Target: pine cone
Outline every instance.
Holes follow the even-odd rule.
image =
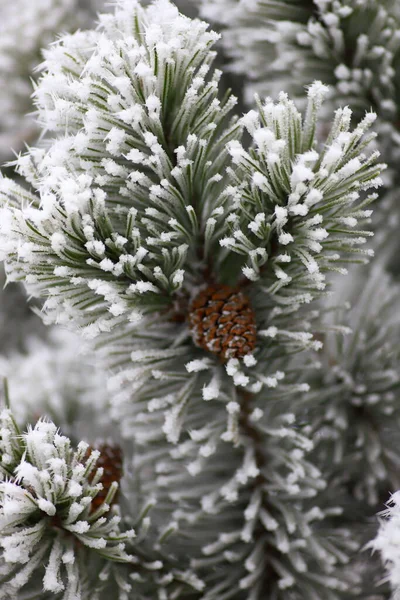
[[[225,285],[212,284],[200,292],[191,303],[189,311],[189,323],[194,342],[198,346],[210,352],[221,356],[224,361],[230,358],[240,358],[250,353],[254,350],[256,342],[256,331],[255,316],[247,296],[241,290]]]
[[[93,499],[91,505],[91,512],[93,512],[99,508],[104,501],[111,486],[114,481],[119,482],[122,476],[122,468],[123,464],[121,447],[104,443],[94,447],[101,453],[96,465],[97,468],[103,468],[103,475],[100,480],[103,486],[103,487]],[[88,452],[90,453],[94,448],[89,448]],[[114,502],[115,504],[117,496],[115,496],[113,504]]]

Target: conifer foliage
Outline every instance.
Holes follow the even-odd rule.
[[[396,10],[367,8],[375,20],[358,36],[355,22],[342,32],[340,21],[365,10],[340,3],[314,3],[278,2],[245,2],[203,0],[202,14],[224,23],[223,43],[234,59],[235,71],[249,70],[263,96],[246,92],[250,110],[242,116],[220,70],[213,68],[219,37],[204,20],[187,18],[168,0],[119,0],[110,12],[99,15],[98,27],[64,34],[46,49],[33,95],[42,137],[14,161],[15,174],[0,178],[0,252],[9,282],[21,281],[41,305],[41,317],[52,329],[47,342],[32,341],[26,354],[11,354],[0,365],[6,379],[0,432],[0,598],[79,600],[180,600],[337,600],[388,597],[377,554],[367,554],[366,545],[380,550],[388,566],[390,585],[395,592],[397,559],[388,552],[395,545],[396,493],[383,519],[379,535],[372,515],[381,508],[386,490],[398,484],[399,459],[389,440],[398,439],[398,287],[383,271],[386,259],[372,259],[372,212],[385,168],[374,138],[389,123],[392,137],[395,125],[388,101],[396,96],[392,80],[383,81],[382,64],[390,70],[391,49],[367,51],[361,35],[387,39],[390,30],[400,34]],[[274,52],[288,61],[288,37],[307,49],[295,85],[277,93],[266,58]],[[371,69],[369,103],[359,102],[357,65],[362,59],[380,64]],[[332,55],[339,60],[345,34],[359,40],[351,72],[328,61]],[[244,49],[230,45],[237,29],[254,32]],[[320,64],[309,57],[320,36],[325,38]],[[328,67],[349,84],[329,87]],[[351,91],[351,108],[342,105],[339,92]],[[79,360],[74,353],[78,341],[89,355]],[[30,398],[29,377],[33,370],[38,383]],[[378,73],[382,84],[382,98],[373,86]],[[340,291],[334,301],[328,299],[331,288]],[[74,331],[57,337],[57,327]],[[346,295],[353,306],[342,307]],[[362,273],[358,288],[354,273]]]
[[[24,0],[17,0],[13,2],[3,2],[1,8],[0,39],[0,79],[1,83],[0,100],[0,140],[1,144],[0,155],[2,162],[13,157],[13,151],[20,151],[23,147],[24,142],[31,143],[38,135],[38,129],[34,119],[28,117],[26,113],[30,113],[33,108],[31,100],[32,85],[30,79],[37,76],[34,71],[41,61],[41,48],[53,41],[62,32],[71,31],[90,22],[93,11],[88,2],[76,0],[37,0],[31,3]]]

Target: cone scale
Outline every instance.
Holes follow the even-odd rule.
[[[231,358],[241,358],[254,351],[256,343],[256,330],[255,315],[248,297],[239,289],[225,285],[211,284],[200,291],[190,304],[189,315],[189,324],[195,345],[221,357],[225,361]]]

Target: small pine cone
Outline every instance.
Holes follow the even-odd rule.
[[[97,468],[103,468],[103,474],[99,482],[102,483],[103,487],[93,499],[91,505],[91,512],[93,512],[99,508],[104,501],[113,482],[120,482],[122,475],[123,469],[122,452],[120,446],[118,446],[105,443],[88,449],[89,454],[94,448],[101,453],[96,465]],[[117,499],[117,495],[115,495],[113,503],[115,503]]]
[[[256,344],[256,331],[255,316],[248,297],[238,289],[225,285],[211,284],[197,295],[192,302],[189,309],[189,323],[194,342],[198,346],[210,352],[221,356],[224,361],[230,358],[240,358],[252,352]]]

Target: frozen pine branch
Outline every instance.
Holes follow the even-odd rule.
[[[36,92],[41,120],[57,136],[48,140],[49,148],[34,150],[19,159],[18,167],[36,191],[30,193],[6,178],[0,183],[3,202],[2,246],[10,278],[25,280],[33,294],[48,296],[43,309],[51,319],[79,327],[88,338],[116,330],[99,342],[105,349],[117,341],[111,365],[121,380],[135,380],[135,390],[155,380],[167,411],[165,430],[171,440],[177,439],[191,393],[203,378],[203,397],[208,400],[227,392],[232,383],[253,392],[276,385],[277,377],[266,377],[263,362],[256,363],[280,342],[301,348],[314,344],[311,333],[284,327],[281,318],[323,290],[326,270],[344,270],[336,265],[352,251],[363,257],[362,245],[370,233],[355,227],[371,214],[365,208],[375,196],[363,197],[364,191],[380,185],[377,153],[364,154],[370,139],[364,135],[374,118],[370,113],[351,133],[349,110],[339,110],[325,144],[320,151],[316,138],[317,113],[327,89],[317,82],[308,91],[309,103],[304,119],[284,94],[276,106],[269,100],[242,120],[256,141],[248,151],[240,144],[241,125],[224,119],[235,100],[218,101],[217,78],[205,79],[213,56],[208,47],[217,39],[203,23],[182,17],[169,3],[160,2],[148,8],[122,3],[113,15],[103,16],[100,31],[67,36],[47,54],[47,70]],[[241,286],[243,275],[251,282],[248,291],[254,304],[259,331],[255,354],[229,353],[226,368],[207,357],[200,359],[183,322],[200,287],[214,280]],[[153,22],[161,9],[169,19],[165,33]],[[124,37],[120,31],[131,25],[136,36]],[[148,47],[147,55],[140,51],[142,40]],[[168,383],[161,388],[166,366]],[[144,39],[138,22],[148,29]],[[171,59],[181,66],[171,71]],[[196,121],[207,104],[204,116]],[[63,135],[68,122],[68,137]]]
[[[26,143],[31,143],[39,136],[39,128],[32,114],[34,108],[31,97],[33,91],[32,80],[38,76],[36,69],[43,59],[41,51],[62,32],[89,25],[95,14],[102,4],[101,0],[36,0],[30,3],[23,0],[13,2],[3,2],[0,8],[0,163],[14,158],[14,152],[20,151]],[[23,349],[25,345],[24,333],[43,332],[40,323],[28,305],[26,297],[19,286],[12,285],[0,293],[0,326],[1,352],[6,353],[15,349]],[[5,284],[3,270],[0,277],[1,287]],[[12,169],[7,171],[12,177]]]
[[[325,271],[340,269],[341,252],[366,252],[359,248],[371,234],[358,227],[371,213],[364,209],[375,196],[360,201],[360,192],[381,185],[378,175],[383,166],[376,164],[376,152],[366,156],[363,152],[368,142],[363,136],[375,119],[374,113],[368,113],[352,133],[349,128],[351,112],[347,109],[338,109],[330,132],[323,146],[319,147],[315,138],[317,113],[329,89],[316,81],[308,90],[308,104],[303,124],[301,115],[285,94],[280,94],[279,103],[275,104],[269,99],[263,104],[259,101],[259,112],[251,111],[242,119],[253,140],[253,145],[247,152],[239,142],[232,142],[229,147],[236,170],[230,169],[232,184],[227,191],[232,198],[228,220],[233,233],[220,241],[222,245],[246,257],[247,261],[243,269],[244,275],[253,282],[268,276],[270,293],[275,293],[281,288],[297,285],[303,290],[309,288],[323,289],[325,285]],[[275,275],[275,283],[271,275],[271,270]]]
[[[357,500],[375,506],[387,489],[396,489],[399,485],[399,458],[395,449],[397,446],[400,414],[398,409],[399,391],[399,355],[397,342],[400,328],[398,308],[399,287],[387,274],[382,273],[382,264],[375,261],[370,270],[358,275],[352,270],[352,282],[345,287],[337,284],[337,294],[324,306],[325,314],[322,325],[324,345],[320,358],[322,362],[317,379],[311,385],[311,391],[306,405],[312,408],[313,426],[320,440],[316,452],[322,469],[330,467],[333,471],[333,477],[342,479]],[[342,330],[342,337],[336,334]],[[348,466],[343,470],[344,461]]]
[[[27,246],[38,244],[54,256],[54,267],[61,284],[47,307],[68,319],[66,307],[90,297],[98,304],[98,329],[109,327],[123,314],[135,320],[134,307],[142,296],[146,297],[147,310],[167,306],[170,298],[183,284],[183,262],[197,266],[196,248],[189,241],[200,236],[201,221],[210,216],[221,186],[219,171],[228,160],[224,143],[236,134],[237,127],[224,130],[224,117],[234,103],[234,99],[217,100],[219,73],[206,80],[213,54],[209,49],[217,34],[207,33],[205,24],[180,16],[172,6],[164,2],[144,10],[135,3],[126,3],[112,16],[103,16],[101,30],[67,37],[47,55],[48,72],[37,91],[41,117],[48,128],[61,130],[48,152],[38,151],[21,158],[21,169],[38,191],[37,197],[21,190],[13,183],[4,181],[7,199],[18,198],[19,206],[29,203],[39,219],[34,226],[39,228]],[[163,32],[158,24],[158,10],[165,11],[165,41],[156,42]],[[45,289],[47,284],[37,267],[36,283]],[[123,36],[123,27],[136,31],[136,37]],[[149,46],[148,56],[140,51],[142,40]],[[69,134],[66,139],[62,132],[67,119]],[[38,198],[50,199],[46,206]],[[207,105],[204,119],[198,119]],[[191,203],[198,202],[197,211]]]
[[[359,552],[360,542],[346,527],[336,528],[332,525],[342,512],[336,501],[341,492],[330,495],[325,490],[324,474],[309,460],[314,444],[308,427],[299,427],[288,408],[299,395],[298,391],[288,390],[267,390],[256,395],[237,394],[228,404],[230,419],[227,426],[224,404],[204,403],[196,396],[186,421],[188,433],[168,451],[162,438],[162,412],[152,406],[150,413],[139,414],[126,424],[139,442],[134,467],[148,476],[143,478],[146,494],[157,493],[160,504],[171,521],[164,526],[175,531],[166,542],[171,551],[176,548],[176,535],[181,541],[179,551],[181,557],[189,556],[192,568],[206,584],[204,597],[210,600],[251,595],[255,598],[263,598],[268,591],[283,600],[291,593],[301,598],[317,598],[323,593],[331,599],[341,598],[341,594],[350,589],[357,591],[362,579],[347,567]],[[293,369],[292,379],[299,378],[294,365],[286,364],[286,370]],[[141,408],[133,403],[131,409],[138,412]],[[172,514],[165,508],[173,503]],[[218,570],[218,577],[214,577],[214,565]],[[299,540],[306,534],[306,544]]]
[[[243,77],[246,102],[252,105],[254,92],[276,96],[282,89],[302,103],[304,86],[317,78],[330,86],[328,106],[335,107],[349,105],[358,119],[372,108],[379,116],[374,128],[379,132],[379,143],[384,160],[391,166],[390,179],[397,177],[396,172],[399,155],[398,114],[399,94],[397,82],[399,61],[400,17],[398,3],[392,0],[365,1],[359,0],[327,2],[316,0],[305,2],[290,0],[275,2],[260,0],[203,0],[200,13],[221,29],[223,47],[229,58],[226,67]],[[398,208],[397,185],[387,192],[382,220],[391,226],[391,232],[386,232],[387,243],[396,237]],[[382,230],[382,223],[375,220],[376,231]],[[330,115],[325,112],[325,121]]]
[[[397,425],[397,284],[367,264],[372,255],[371,206],[381,182],[375,131],[389,131],[384,150],[394,143],[396,119],[387,101],[395,94],[397,12],[388,3],[294,2],[203,0],[204,16],[223,23],[222,42],[231,54],[233,71],[246,73],[266,95],[247,98],[253,108],[243,117],[213,64],[218,36],[205,22],[184,16],[167,0],[142,5],[136,0],[118,0],[96,29],[62,35],[45,53],[34,95],[42,137],[14,162],[23,183],[4,177],[0,181],[0,249],[9,281],[22,281],[32,296],[43,299],[43,321],[67,327],[83,337],[90,356],[75,353],[75,338],[51,333],[47,345],[36,340],[26,344],[28,354],[12,354],[0,362],[0,369],[21,408],[3,413],[0,495],[2,597],[72,600],[270,600],[363,600],[375,593],[377,560],[363,561],[362,547],[373,536],[371,515],[388,486],[397,487],[398,460],[392,447]],[[352,308],[334,311],[327,297],[335,288],[342,297],[338,274],[350,276]],[[366,275],[356,280],[356,263],[363,263]],[[295,64],[296,77],[287,78],[288,66]],[[374,227],[386,222],[382,212]]]
[[[400,514],[399,507],[399,491],[393,493],[387,503],[387,508],[380,513],[380,526],[376,537],[369,545],[372,551],[378,552],[386,569],[386,578],[390,583],[393,594],[392,598],[394,600],[398,597],[400,590],[399,563],[400,560],[398,540],[399,534],[399,518]]]
[[[291,77],[290,72],[294,59],[299,57],[291,56],[288,50],[282,57],[276,50],[276,45],[283,40],[295,41],[298,30],[305,26],[308,20],[312,18],[314,7],[313,1],[291,0],[276,1],[264,0],[200,0],[200,15],[211,22],[222,34],[221,44],[227,59],[226,69],[243,78],[242,86],[244,99],[247,104],[253,104],[254,92],[263,95],[277,95],[283,88],[292,94],[298,77]],[[302,79],[303,87],[312,80],[321,78],[321,74],[311,73],[307,81]],[[280,69],[275,68],[278,62]],[[302,89],[299,95],[302,98]]]
[[[295,0],[283,0],[277,3],[266,0],[203,0],[201,13],[212,22],[222,24],[224,48],[232,59],[231,69],[246,76],[247,100],[251,103],[254,90],[264,95],[284,89],[294,96],[301,97],[304,85],[315,79],[319,79],[332,86],[332,100],[337,107],[340,103],[347,103],[360,114],[372,106],[384,121],[395,123],[397,90],[396,82],[399,42],[398,27],[400,14],[397,3],[393,0],[363,1],[357,0],[328,2],[317,0],[302,2]]]
[[[41,49],[54,41],[61,32],[72,31],[77,28],[89,25],[94,16],[95,5],[89,7],[89,2],[74,0],[36,0],[32,2],[24,0],[16,0],[12,2],[3,2],[1,8],[0,37],[0,158],[2,163],[13,158],[13,151],[20,151],[25,143],[32,143],[37,137],[39,132],[34,119],[26,114],[32,112],[33,106],[31,99],[32,89],[32,78],[36,77],[35,70],[42,61]]]
[[[78,544],[73,566],[65,573],[62,559],[60,565],[61,572],[77,583],[75,588],[73,582],[55,596],[85,600],[104,600],[110,594],[119,600],[128,600],[130,591],[142,600],[156,589],[173,597],[179,591],[190,596],[194,589],[202,589],[203,583],[182,561],[168,560],[158,541],[164,527],[153,528],[149,541],[145,535],[151,524],[147,513],[151,507],[157,523],[161,515],[156,502],[157,491],[153,488],[146,497],[141,489],[149,475],[133,466],[132,440],[121,441],[118,428],[110,421],[107,403],[108,397],[104,373],[97,369],[93,358],[78,353],[79,341],[75,336],[54,328],[49,335],[47,344],[35,337],[27,341],[28,354],[16,353],[0,361],[0,377],[7,377],[7,395],[1,394],[6,401],[10,399],[15,409],[3,423],[1,434],[8,449],[4,460],[8,465],[12,451],[21,458],[24,447],[19,441],[21,431],[39,415],[54,419],[62,425],[63,434],[69,434],[71,449],[82,446],[86,448],[82,462],[84,466],[92,451],[97,458],[96,466],[99,476],[98,486],[94,483],[96,470],[86,474],[92,490],[88,516],[96,513],[102,519],[112,513],[114,526],[120,511],[116,502],[122,507],[125,529],[135,528],[137,535],[129,542],[132,555],[129,567],[118,566],[118,561],[104,562],[103,547],[94,554],[86,551]],[[17,565],[6,562],[0,563],[0,571],[5,578],[0,589],[0,598],[7,600],[11,597],[36,598],[54,598],[55,590],[43,591],[44,571],[35,561],[36,555],[43,563],[53,547],[49,546],[43,557],[38,548],[34,548],[30,556],[31,571],[25,564]],[[68,541],[76,548],[72,533],[64,532],[56,514],[50,520],[44,513],[42,527],[44,539]],[[66,469],[64,495],[59,499],[62,515],[68,500],[67,495],[72,480],[70,472]],[[81,518],[89,501],[83,497],[70,496],[71,506],[82,503]],[[4,472],[6,480],[20,484],[9,469]],[[51,481],[56,481],[56,474],[49,468]],[[46,479],[47,475],[40,469],[40,479]],[[103,503],[111,507],[111,513],[104,510]],[[19,493],[20,486],[9,488]],[[97,572],[102,572],[100,580],[96,581]],[[20,569],[26,575],[16,576]],[[33,492],[30,483],[26,490]]]
[[[1,507],[0,511],[2,559],[7,564],[6,589],[11,597],[28,583],[29,579],[44,565],[43,590],[55,593],[64,592],[64,598],[79,597],[82,586],[80,570],[86,559],[81,554],[96,552],[105,560],[128,563],[134,560],[125,550],[126,543],[134,534],[133,530],[120,531],[120,516],[110,513],[110,507],[117,490],[117,483],[111,485],[105,500],[95,511],[91,510],[92,503],[102,488],[101,479],[103,472],[95,467],[101,453],[90,450],[88,444],[81,442],[74,450],[69,439],[61,435],[53,423],[41,420],[33,427],[29,427],[26,433],[21,434],[9,409],[1,413],[0,463],[1,475],[0,489]]]

